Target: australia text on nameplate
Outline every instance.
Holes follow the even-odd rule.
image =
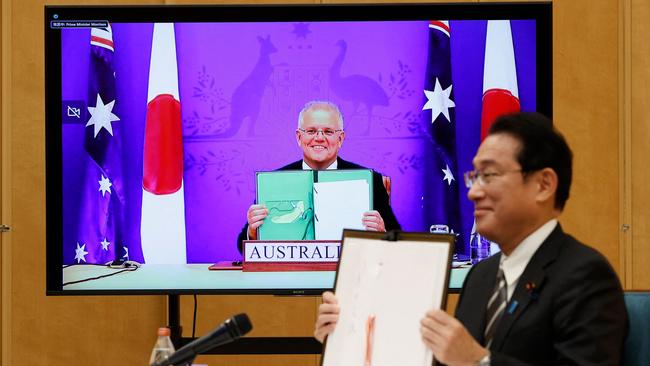
[[[290,263],[301,262],[338,262],[340,254],[340,241],[244,241],[244,262],[286,262]]]

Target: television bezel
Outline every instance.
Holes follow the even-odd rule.
[[[51,21],[72,20],[107,20],[111,22],[145,23],[162,22],[246,22],[385,21],[447,19],[453,20],[520,19],[536,20],[536,66],[537,70],[536,99],[536,110],[552,118],[552,2],[545,1],[526,3],[500,3],[362,4],[317,4],[271,5],[244,4],[240,5],[122,5],[100,6],[45,6],[44,26],[45,106],[46,218],[46,295],[137,295],[232,294],[319,295],[327,289],[164,289],[63,290],[63,286],[62,173],[62,134],[60,118],[62,112],[61,95],[61,43],[60,30],[50,27]],[[449,293],[459,292],[461,288],[450,288]]]

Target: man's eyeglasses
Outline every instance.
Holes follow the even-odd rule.
[[[464,173],[464,178],[465,184],[467,188],[471,188],[474,183],[478,183],[480,187],[481,186],[485,186],[489,184],[494,178],[502,176],[509,173],[525,173],[520,169],[503,172],[485,172],[478,170],[469,171]]]
[[[309,128],[305,129],[301,128],[298,128],[298,130],[304,133],[308,136],[311,137],[315,137],[318,133],[322,133],[325,137],[330,137],[334,136],[337,132],[341,132],[344,130],[340,129],[333,129],[327,128],[323,129]]]

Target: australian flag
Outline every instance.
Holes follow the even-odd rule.
[[[425,80],[424,93],[426,97],[423,109],[423,115],[429,125],[432,148],[431,164],[427,168],[426,182],[431,185],[427,190],[423,198],[424,211],[427,217],[430,232],[446,232],[456,234],[456,253],[464,253],[464,249],[462,237],[459,195],[459,181],[461,177],[457,169],[455,107],[451,70],[450,29],[448,21],[429,21],[429,34],[428,57]]]
[[[119,114],[119,105],[116,99],[114,64],[114,47],[112,29],[110,25],[105,28],[92,28],[90,40],[90,60],[87,103],[88,119],[85,125],[84,142],[84,149],[87,154],[83,186],[80,192],[81,197],[80,218],[77,223],[77,242],[69,250],[74,250],[74,258],[72,263],[94,263],[101,264],[121,258],[128,259],[128,251],[123,240],[124,217],[123,174],[121,160],[121,129]]]

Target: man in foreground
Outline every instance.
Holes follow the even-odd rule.
[[[499,118],[493,125],[473,160],[475,170],[465,175],[469,199],[475,203],[475,216],[478,233],[499,244],[501,252],[474,266],[466,278],[456,310],[456,319],[437,309],[425,313],[420,326],[423,341],[432,351],[437,360],[448,365],[616,365],[621,363],[622,349],[627,329],[627,317],[620,283],[612,268],[602,255],[563,232],[557,220],[569,196],[572,172],[572,154],[564,139],[551,125],[551,121],[539,114],[523,113]],[[340,311],[333,293],[324,293],[314,336],[321,341],[334,329]]]
[[[281,168],[278,170],[318,170],[341,169],[367,169],[357,164],[343,160],[338,155],[339,150],[342,146],[345,136],[342,115],[337,106],[329,102],[323,101],[311,101],[304,106],[299,115],[298,127],[295,132],[297,142],[303,151],[303,159],[292,163]],[[389,199],[380,174],[373,171],[373,209],[363,214],[362,222],[366,230],[383,232],[383,231],[401,228],[389,204]],[[263,223],[268,214],[268,209],[262,204],[252,204],[247,211],[247,222],[238,238],[238,249],[242,253],[242,240],[257,240],[257,230]]]

